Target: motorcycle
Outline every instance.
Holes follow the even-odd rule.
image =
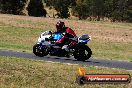
[[[42,33],[38,39],[37,43],[33,46],[33,53],[37,56],[41,57],[46,56],[49,54],[51,56],[67,57],[74,56],[75,59],[80,61],[84,61],[90,58],[92,54],[92,53],[91,49],[87,46],[87,44],[91,39],[91,37],[86,34],[79,37],[73,38],[69,38],[69,39],[66,44],[62,46],[56,45],[56,43],[55,42],[63,37],[65,35],[62,33],[55,33],[55,34],[50,31],[46,31]],[[52,38],[54,39],[50,40],[52,36]],[[72,47],[68,47],[71,45],[72,45]]]

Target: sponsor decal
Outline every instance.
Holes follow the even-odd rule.
[[[83,69],[85,68],[80,67],[79,70],[79,74],[76,79],[76,82],[79,84],[94,83],[111,83],[115,84],[120,83],[130,83],[131,79],[131,76],[128,74],[86,74],[85,70]]]

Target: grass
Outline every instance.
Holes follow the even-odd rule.
[[[0,56],[0,88],[118,88],[116,87],[125,88],[131,88],[132,84],[132,83],[128,84],[90,84],[81,86],[76,83],[75,82],[77,74],[78,76],[78,71],[79,65],[69,65],[61,63],[51,63],[42,61],[26,59],[17,58],[9,57],[4,57]],[[86,71],[87,74],[130,74],[132,77],[132,72],[124,70],[101,67],[87,66],[83,66],[83,67]]]
[[[108,43],[104,42],[99,43],[95,41],[91,41],[91,44],[96,45],[94,46],[90,45],[90,46],[93,50],[94,51],[96,52],[93,52],[93,56],[97,56],[99,58],[110,59],[125,60],[131,61],[132,59],[132,53],[131,55],[132,50],[131,47],[132,47],[131,43],[126,43],[120,44],[122,43],[118,43],[106,42]]]
[[[64,20],[67,26],[69,26],[73,29],[74,29],[77,35],[88,34],[92,36],[92,39],[89,45],[93,52],[93,57],[98,58],[110,59],[121,60],[125,60],[132,61],[132,53],[131,55],[132,49],[132,23],[120,23],[102,22],[103,21],[98,22],[94,22],[75,20]],[[32,47],[35,43],[37,39],[41,33],[47,30],[50,30],[55,31],[55,24],[58,19],[48,18],[35,17],[21,16],[14,15],[0,14],[0,48],[3,49],[10,49],[18,51],[26,51],[30,52],[32,51]]]

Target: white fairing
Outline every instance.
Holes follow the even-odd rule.
[[[46,36],[42,36],[38,38],[38,42],[41,42],[43,39],[45,42],[45,38],[48,38],[49,39],[51,35],[44,35]]]
[[[45,44],[49,44],[49,42],[44,40],[46,39],[44,38],[48,38],[48,40],[51,36],[52,35],[48,34],[48,31],[44,32],[43,32],[38,39],[38,42],[44,42]]]

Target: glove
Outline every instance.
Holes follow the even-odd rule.
[[[48,31],[50,32],[47,34],[51,34],[52,36],[52,31]]]

